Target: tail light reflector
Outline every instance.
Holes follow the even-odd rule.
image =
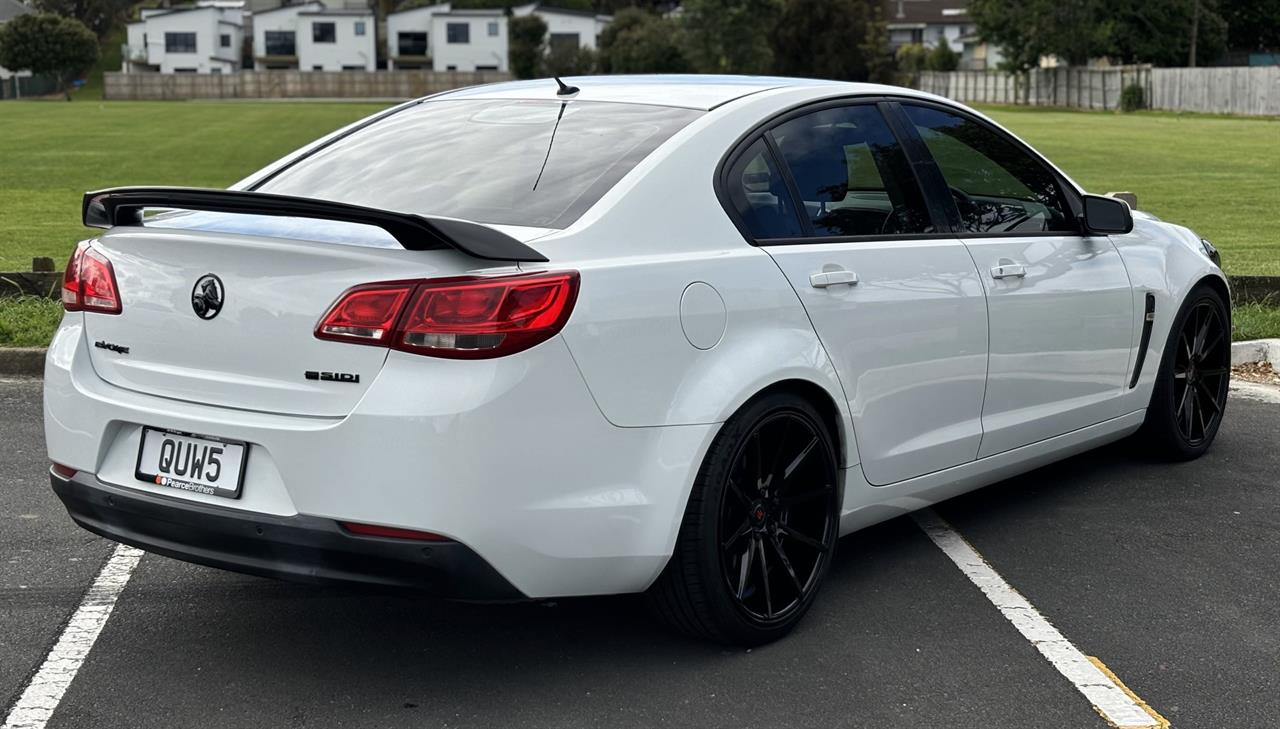
[[[68,479],[73,477],[79,472],[75,469],[55,462],[51,464],[51,471],[60,477]]]
[[[344,529],[352,533],[364,536],[372,536],[423,541],[444,542],[452,540],[444,536],[430,532],[349,522],[339,522]]]
[[[112,264],[103,254],[86,243],[80,243],[74,251],[65,270],[62,291],[62,299],[65,311],[81,311],[111,314],[120,314],[122,310],[119,292]]]
[[[493,277],[391,282],[358,286],[346,291],[320,321],[315,333],[317,338],[383,346],[429,356],[459,359],[474,359],[500,357],[522,351],[551,338],[563,328],[576,300],[579,277],[577,271]]]

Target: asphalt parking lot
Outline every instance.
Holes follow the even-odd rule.
[[[48,727],[85,727],[1106,727],[1105,721],[910,519],[898,519],[844,539],[826,587],[808,618],[789,639],[752,651],[728,650],[671,636],[653,624],[635,598],[605,598],[504,606],[459,605],[406,596],[313,588],[236,575],[144,555],[92,649],[51,716]],[[1097,659],[1174,727],[1273,727],[1280,721],[1280,437],[1280,405],[1233,397],[1216,446],[1198,462],[1175,465],[1146,462],[1122,442],[945,503],[936,510],[1082,652]],[[73,526],[49,488],[41,432],[40,383],[0,380],[0,717],[6,717],[49,652],[115,546]]]

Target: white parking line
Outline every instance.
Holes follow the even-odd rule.
[[[43,729],[46,725],[80,668],[110,615],[119,596],[144,552],[124,545],[119,545],[105,564],[39,669],[30,681],[6,718],[3,729]]]
[[[913,514],[916,522],[935,544],[939,547],[1043,656],[1086,697],[1103,718],[1113,726],[1124,729],[1168,726],[1160,718],[1149,713],[1115,680],[1096,665],[1072,644],[1023,596],[1003,579],[968,542],[930,508]]]

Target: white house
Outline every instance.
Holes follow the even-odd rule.
[[[124,48],[122,70],[126,72],[197,73],[218,73],[231,72],[239,68],[243,34],[243,3],[238,1],[205,0],[194,6],[168,9],[150,8],[141,10],[141,19],[127,24],[127,42]]]
[[[35,11],[16,0],[0,0],[0,26],[12,19],[20,15],[34,12]],[[11,71],[0,65],[0,81],[6,81],[14,76],[25,77],[31,76],[31,72],[28,70]]]
[[[591,12],[558,8],[540,3],[531,3],[512,8],[512,14],[517,17],[536,14],[544,20],[548,28],[548,47],[554,49],[562,46],[596,49],[599,33],[612,20],[611,16],[599,15]]]
[[[936,47],[941,41],[959,53],[962,46],[960,39],[974,32],[974,24],[968,13],[966,0],[886,0],[884,16],[889,34],[889,42],[892,49],[910,43],[921,44],[928,48]]]
[[[318,71],[375,70],[377,61],[375,36],[376,19],[372,9],[323,9],[298,13],[298,34],[297,39],[298,67],[303,70]]]
[[[502,9],[452,9],[447,12],[438,12],[431,15],[429,46],[431,51],[432,67],[434,71],[481,71],[485,70],[508,71],[508,20]]]
[[[452,5],[446,2],[388,14],[386,20],[386,56],[389,69],[407,69],[428,68],[431,63],[431,18],[438,13],[449,13]]]

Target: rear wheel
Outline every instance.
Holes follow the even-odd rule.
[[[774,393],[754,401],[727,422],[713,444],[695,482],[671,561],[647,595],[659,618],[687,634],[727,643],[755,646],[778,639],[791,630],[810,606],[830,564],[838,532],[838,474],[831,436],[816,410],[806,400],[787,393]]]
[[[1226,303],[1218,292],[1203,285],[1189,295],[1169,334],[1144,426],[1144,434],[1158,455],[1175,460],[1196,459],[1208,449],[1215,437],[1226,407],[1230,373],[1230,316]]]

